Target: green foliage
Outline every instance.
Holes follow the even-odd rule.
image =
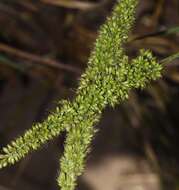
[[[64,156],[60,160],[61,167],[60,171],[60,175],[58,179],[58,183],[62,190],[74,190],[76,183],[76,178],[81,174],[84,169],[84,164],[86,156],[89,151],[89,146],[95,133],[95,129],[93,127],[99,120],[102,112],[107,105],[115,106],[115,105],[128,98],[129,90],[136,88],[141,88],[145,87],[147,83],[160,77],[161,67],[152,55],[150,51],[141,50],[139,56],[130,62],[125,54],[122,46],[127,40],[129,32],[134,21],[134,16],[137,0],[121,0],[115,7],[113,11],[112,16],[108,18],[106,23],[101,27],[98,38],[96,42],[94,50],[91,54],[86,72],[82,75],[79,86],[76,93],[76,96],[73,102],[63,101],[61,108],[57,108],[43,123],[35,125],[22,136],[10,143],[7,147],[3,148],[3,152],[0,156],[0,166],[4,167],[10,164],[13,164],[21,159],[31,151],[39,148],[43,144],[57,136],[63,131],[67,130],[67,138],[65,144]]]

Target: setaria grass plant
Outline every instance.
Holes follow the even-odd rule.
[[[129,60],[124,51],[123,44],[127,41],[130,30],[135,19],[135,11],[138,1],[136,0],[120,0],[113,9],[112,15],[107,20],[105,24],[99,29],[99,36],[96,42],[88,62],[88,66],[85,72],[81,77],[78,89],[77,89],[75,98],[72,102],[68,101],[61,102],[59,107],[51,114],[48,117],[43,123],[36,124],[23,135],[18,138],[2,149],[2,152],[0,156],[0,167],[2,168],[15,163],[24,157],[30,152],[37,149],[43,144],[57,136],[63,131],[66,130],[67,134],[65,145],[64,155],[60,160],[60,174],[57,180],[60,188],[63,190],[74,190],[75,188],[77,178],[84,170],[85,159],[89,151],[89,147],[96,131],[93,126],[99,121],[102,112],[107,105],[115,106],[116,105],[128,98],[129,91],[132,89],[143,88],[152,80],[158,79],[161,75],[162,67],[152,55],[150,51],[140,50],[140,53],[138,57],[130,61]]]

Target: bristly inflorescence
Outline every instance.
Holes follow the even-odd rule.
[[[22,136],[18,138],[5,147],[0,157],[0,167],[4,167],[9,164],[13,164],[21,159],[31,151],[39,148],[43,144],[57,136],[63,131],[67,130],[67,136],[65,144],[64,156],[60,159],[60,175],[58,178],[58,183],[62,190],[73,190],[75,187],[77,177],[83,172],[86,155],[89,151],[89,146],[96,130],[92,127],[99,121],[102,112],[108,104],[113,106],[128,98],[129,90],[136,88],[143,88],[147,83],[160,77],[161,73],[161,67],[152,55],[150,51],[141,50],[139,56],[130,62],[125,54],[123,47],[123,44],[127,41],[128,35],[134,21],[135,10],[138,0],[121,0],[114,8],[112,15],[108,18],[106,22],[101,28],[99,32],[99,36],[96,42],[95,47],[91,54],[86,71],[81,78],[79,86],[76,92],[76,96],[73,102],[66,101],[62,102],[62,107],[55,110],[43,123],[35,125]]]

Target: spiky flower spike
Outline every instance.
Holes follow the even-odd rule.
[[[0,166],[4,167],[9,164],[13,164],[18,161],[31,151],[36,149],[49,140],[59,135],[61,131],[66,130],[67,132],[67,138],[65,144],[65,148],[64,155],[60,162],[61,166],[60,175],[58,179],[58,183],[62,190],[73,190],[75,187],[77,178],[82,172],[84,168],[84,162],[89,149],[89,146],[96,130],[92,127],[99,121],[102,112],[107,104],[114,106],[127,98],[130,90],[134,88],[143,88],[149,82],[160,77],[161,73],[161,67],[149,51],[140,50],[140,55],[129,63],[128,58],[125,54],[122,46],[126,41],[134,19],[135,10],[138,0],[121,0],[115,7],[113,11],[112,16],[108,18],[106,23],[101,27],[95,47],[91,54],[86,72],[82,75],[79,87],[76,93],[76,97],[73,102],[63,101],[61,109],[57,108],[55,112],[50,115],[42,124],[36,124],[21,137],[12,142],[7,147],[3,148],[3,153],[0,157]]]

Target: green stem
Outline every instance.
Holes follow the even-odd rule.
[[[171,64],[171,62],[177,59],[179,59],[179,52],[177,53],[176,53],[164,59],[159,62],[160,63],[163,65],[168,66],[166,65]]]

